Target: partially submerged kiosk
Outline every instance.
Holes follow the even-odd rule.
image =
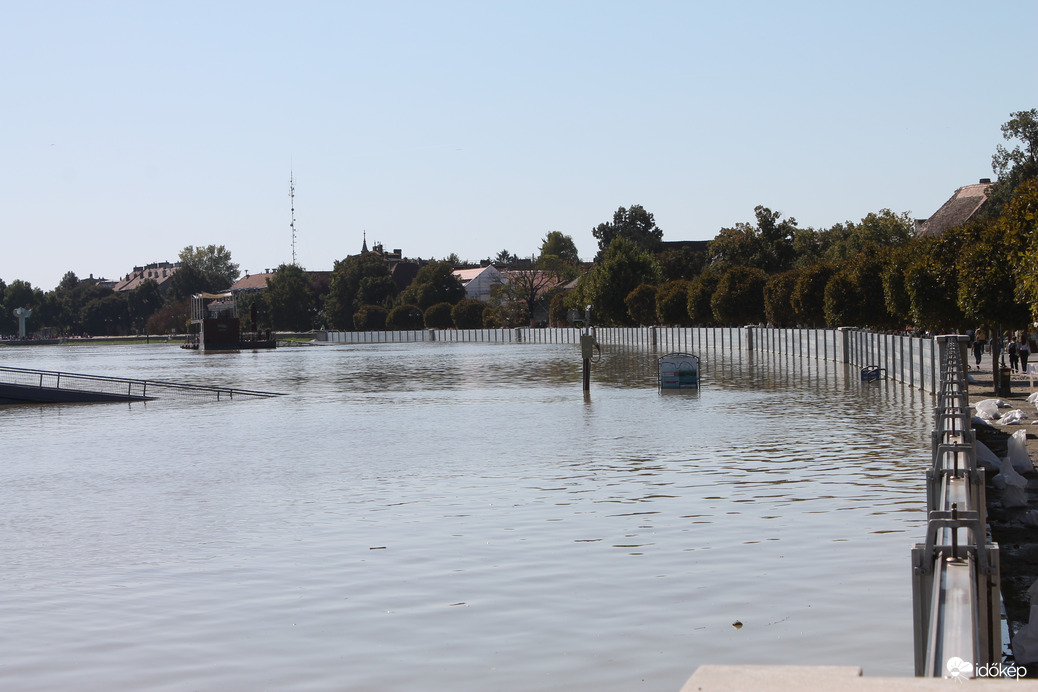
[[[183,348],[207,351],[222,351],[246,349],[272,349],[276,347],[276,341],[268,330],[265,334],[257,331],[242,332],[233,294],[229,292],[216,294],[203,292],[192,296],[190,318],[187,336]]]
[[[670,389],[699,388],[700,380],[700,361],[697,355],[679,352],[664,354],[658,360],[658,384],[660,389]]]

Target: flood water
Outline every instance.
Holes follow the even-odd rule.
[[[3,690],[328,690],[573,691],[676,690],[703,663],[859,665],[868,676],[913,674],[910,546],[922,539],[932,398],[896,383],[863,384],[844,366],[761,354],[703,352],[704,381],[700,392],[658,392],[654,353],[607,347],[584,399],[578,345],[421,344],[281,348],[271,353],[199,354],[168,345],[0,347],[0,365],[224,385],[286,393],[274,399],[0,407],[0,527],[5,541],[0,573],[0,684]]]

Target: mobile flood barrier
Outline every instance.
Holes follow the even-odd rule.
[[[968,336],[938,336],[941,368],[932,442],[932,465],[926,474],[928,518],[925,541],[912,549],[915,670],[917,676],[952,678],[971,677],[976,668],[1001,662],[1001,607],[998,545],[987,540],[984,469],[977,465],[976,443],[969,404],[965,349]]]

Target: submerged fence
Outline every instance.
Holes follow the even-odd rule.
[[[716,350],[721,352],[760,351],[848,364],[859,368],[874,367],[890,378],[930,392],[936,392],[939,386],[938,344],[935,338],[882,334],[847,328],[833,329],[780,329],[756,326],[744,327],[656,327],[631,328],[593,327],[592,332],[601,345],[640,347],[664,351]],[[515,328],[511,329],[437,330],[341,332],[318,332],[318,340],[331,343],[358,344],[424,342],[467,342],[577,344],[582,330],[575,328]]]

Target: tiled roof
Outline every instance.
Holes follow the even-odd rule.
[[[162,262],[148,265],[144,267],[135,267],[132,273],[114,283],[113,289],[118,292],[134,290],[147,280],[152,278],[162,289],[164,283],[169,280],[179,267],[179,263]]]
[[[275,276],[275,273],[261,273],[257,274],[247,275],[237,281],[228,289],[232,292],[243,291],[253,291],[266,289],[267,285],[267,279]]]
[[[982,183],[967,185],[959,188],[947,202],[917,228],[917,236],[936,236],[951,228],[964,224],[968,221],[977,213],[987,200],[988,192],[991,186],[991,182],[980,182]]]

